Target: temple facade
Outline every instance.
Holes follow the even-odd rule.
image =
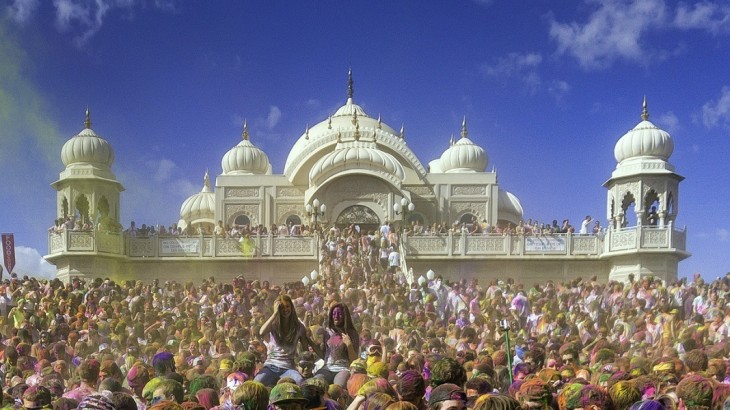
[[[614,153],[618,164],[606,183],[608,229],[598,235],[559,234],[545,235],[511,235],[488,233],[486,228],[518,225],[524,216],[520,199],[499,185],[496,170],[488,171],[489,158],[485,149],[471,141],[465,117],[459,135],[440,156],[424,165],[408,146],[403,127],[398,131],[368,113],[354,101],[353,82],[349,76],[347,102],[331,115],[305,131],[292,146],[282,172],[275,173],[265,152],[256,146],[245,123],[239,142],[221,157],[221,170],[213,185],[206,171],[201,191],[188,198],[181,206],[179,225],[188,235],[140,236],[120,231],[120,194],[124,189],[112,171],[114,152],[110,143],[92,130],[88,109],[84,129],[65,143],[61,155],[65,168],[52,186],[57,191],[57,217],[89,223],[95,229],[49,232],[49,253],[45,258],[57,267],[58,277],[66,282],[75,276],[196,281],[212,276],[227,279],[240,275],[279,283],[295,281],[319,269],[321,239],[295,230],[302,225],[337,226],[357,225],[362,233],[377,229],[386,222],[396,228],[447,225],[448,233],[435,234],[414,229],[400,241],[402,267],[418,276],[431,269],[447,278],[514,278],[527,282],[596,276],[602,280],[625,280],[630,273],[638,277],[651,275],[670,281],[677,278],[678,262],[690,255],[686,250],[686,232],[675,227],[681,178],[669,161],[674,146],[670,135],[650,122],[645,100],[640,122],[617,141]],[[288,235],[258,235],[239,239],[214,235],[214,226],[290,226]]]

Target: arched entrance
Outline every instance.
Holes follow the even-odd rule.
[[[363,205],[353,205],[342,210],[336,219],[335,223],[339,228],[343,228],[355,224],[359,225],[361,229],[360,232],[367,232],[378,229],[380,225],[380,219],[374,211],[368,207]]]

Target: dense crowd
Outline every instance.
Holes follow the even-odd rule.
[[[699,277],[665,284],[648,276],[623,283],[600,283],[594,278],[563,283],[521,284],[508,280],[479,284],[475,279],[450,282],[432,273],[412,284],[399,280],[393,270],[376,268],[368,275],[332,275],[325,272],[314,280],[278,285],[238,277],[229,284],[210,278],[199,284],[74,279],[69,283],[12,277],[0,285],[1,374],[4,407],[35,409],[246,409],[452,410],[533,409],[721,409],[730,395],[730,376],[727,370],[730,332],[730,275],[707,284]]]

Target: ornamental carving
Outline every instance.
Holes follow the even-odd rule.
[[[376,213],[368,207],[360,205],[353,205],[342,211],[336,220],[336,225],[349,225],[354,223],[367,224],[380,224],[380,220]]]
[[[148,239],[130,238],[129,243],[129,255],[133,257],[150,257],[154,256],[154,252],[153,239]]]
[[[521,246],[522,246],[522,239],[519,238],[521,237],[513,236],[512,235],[510,242],[510,253],[514,255],[519,254]]]
[[[53,253],[63,251],[64,246],[63,245],[64,240],[63,235],[59,234],[51,234],[51,241],[50,239],[51,246],[50,244],[51,249],[50,253]]]
[[[238,239],[230,238],[216,238],[216,256],[243,256],[241,245]]]
[[[293,214],[301,217],[299,219],[306,220],[300,216],[306,214],[305,210],[303,206],[299,204],[277,204],[276,211],[276,221],[284,221],[285,217]]]
[[[611,249],[614,250],[630,249],[635,247],[636,241],[636,230],[629,230],[627,231],[614,231],[611,236]]]
[[[89,233],[72,232],[69,238],[69,250],[93,250],[93,234]]]
[[[96,238],[98,252],[115,253],[115,254],[119,253],[121,237],[121,235],[109,234],[98,232]]]
[[[277,189],[277,197],[302,197],[303,193],[300,189],[291,187],[281,187]]]
[[[238,215],[242,214],[248,216],[252,225],[259,225],[259,204],[226,204],[225,210],[226,220],[228,220],[234,215]]]
[[[428,186],[410,186],[406,188],[413,194],[421,196],[430,196],[434,195],[434,193],[432,187]]]
[[[255,187],[249,188],[225,188],[225,198],[240,198],[259,197],[259,188]]]
[[[573,248],[573,253],[590,254],[596,254],[598,238],[593,236],[584,237],[580,236],[573,236],[572,240]]]
[[[202,244],[203,250],[203,255],[212,255],[213,238],[203,238]]]
[[[313,255],[312,247],[313,237],[307,237],[305,238],[274,238],[273,249],[273,256],[286,255]]]
[[[486,195],[486,187],[479,185],[458,185],[452,187],[452,195]]]
[[[644,229],[642,236],[642,247],[659,248],[668,246],[668,234],[667,236],[668,231],[665,229]]]
[[[452,217],[459,216],[465,213],[469,213],[473,214],[478,217],[484,215],[485,208],[485,204],[482,202],[451,202],[451,213]]]
[[[505,253],[506,245],[505,247],[506,237],[490,237],[468,236],[466,239],[466,250],[467,254],[474,253]]]
[[[408,251],[417,254],[447,254],[448,246],[448,236],[437,236],[435,237],[408,237],[407,241]]]

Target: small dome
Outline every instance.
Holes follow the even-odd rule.
[[[521,204],[518,198],[513,194],[500,188],[498,192],[498,220],[511,222],[516,225],[523,217],[524,212]]]
[[[248,128],[246,123],[244,123],[243,140],[237,145],[228,151],[224,156],[221,163],[224,174],[228,175],[233,174],[267,174],[270,169],[270,165],[268,157],[262,150],[254,145],[249,139]]]
[[[215,215],[215,194],[211,192],[208,172],[206,171],[203,188],[200,192],[193,195],[186,199],[181,206],[180,215],[180,219],[185,221],[190,224],[207,223],[214,223]]]
[[[329,174],[329,171],[336,169],[340,171],[348,169],[378,169],[396,177],[401,181],[405,179],[405,171],[402,165],[390,154],[371,147],[359,145],[355,145],[337,149],[324,156],[317,161],[310,171],[309,176],[309,181],[316,181],[320,176]]]
[[[85,127],[81,132],[70,139],[65,143],[61,151],[61,157],[63,164],[67,167],[73,164],[90,164],[99,165],[110,168],[114,161],[114,152],[110,143],[94,132],[91,128],[91,123],[89,110],[87,108],[86,112]]]
[[[627,159],[638,157],[654,157],[665,161],[669,159],[674,150],[674,143],[669,133],[655,126],[652,122],[648,121],[649,116],[645,98],[643,108],[642,121],[618,140],[615,146],[614,151],[615,159],[619,163]]]
[[[448,173],[471,172],[484,172],[488,164],[488,157],[485,150],[467,138],[466,118],[462,124],[461,138],[450,146],[440,157],[440,164],[441,172]]]

